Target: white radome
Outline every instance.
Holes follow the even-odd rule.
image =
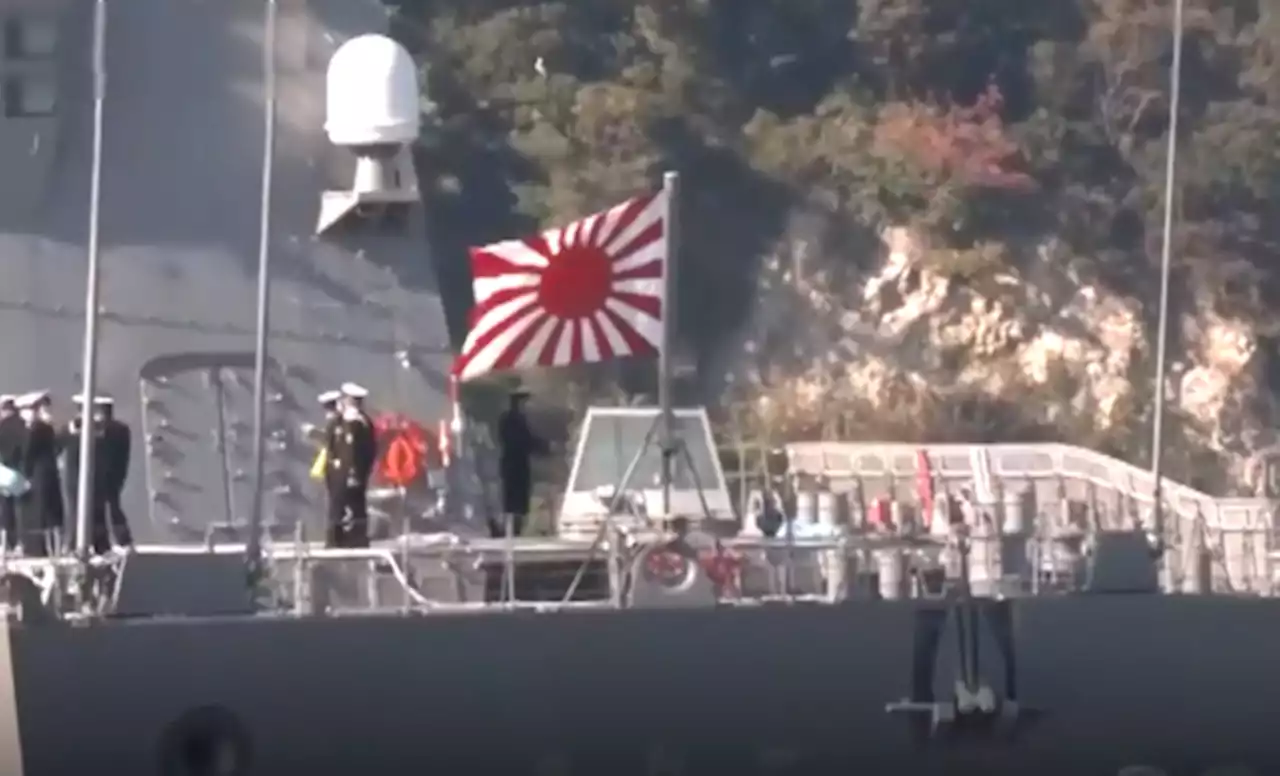
[[[378,145],[404,145],[417,139],[420,127],[420,101],[417,69],[410,54],[398,43],[384,35],[368,34],[349,39],[333,54],[327,70],[326,117],[325,131],[333,145],[351,147]]]

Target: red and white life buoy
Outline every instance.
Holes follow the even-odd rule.
[[[408,487],[423,476],[427,463],[426,458],[428,450],[427,432],[420,424],[405,416],[395,413],[385,413],[376,418],[374,422],[382,451],[376,473],[380,483],[397,487]]]
[[[703,571],[714,585],[718,595],[723,596],[736,596],[740,593],[741,572],[744,564],[744,560],[741,554],[722,548],[704,550],[699,553],[699,563]]]

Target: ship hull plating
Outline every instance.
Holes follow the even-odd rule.
[[[1041,710],[1042,718],[1010,740],[920,740],[905,720],[886,713],[885,704],[911,694],[913,635],[919,613],[938,603],[854,602],[841,605],[543,614],[114,622],[90,627],[11,627],[8,637],[14,705],[25,776],[84,773],[107,762],[130,774],[162,773],[163,750],[174,751],[175,726],[194,710],[214,709],[238,731],[253,773],[454,772],[534,773],[539,763],[569,761],[574,771],[642,772],[656,756],[696,773],[715,765],[749,771],[832,772],[856,766],[891,768],[897,774],[953,772],[970,764],[981,773],[1110,773],[1128,764],[1149,763],[1183,774],[1218,765],[1248,765],[1260,772],[1278,772],[1280,747],[1268,733],[1267,714],[1280,703],[1280,687],[1267,681],[1280,635],[1280,607],[1268,601],[1120,596],[1033,599],[1015,602],[1013,618],[1021,702]],[[939,659],[939,689],[946,687],[947,658]]]

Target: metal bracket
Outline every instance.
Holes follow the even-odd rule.
[[[948,608],[920,611],[913,644],[914,657],[911,696],[885,704],[886,713],[908,716],[920,744],[1011,741],[1043,715],[1043,711],[1025,706],[1018,700],[1016,653],[1012,635],[1011,603],[1007,601],[977,601],[966,593]],[[942,653],[942,635],[949,622],[954,623],[958,637],[955,648],[958,669],[949,698],[934,698],[938,660]],[[1003,665],[1003,693],[998,693],[982,671],[978,660],[980,638],[984,633],[997,644],[997,655]]]

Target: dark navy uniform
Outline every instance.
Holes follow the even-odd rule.
[[[341,419],[338,403],[342,396],[340,391],[335,390],[322,393],[316,398],[323,410],[323,422],[319,429],[319,442],[323,457],[323,470],[321,478],[326,497],[325,532],[327,546],[337,546],[337,538],[334,530],[341,522],[341,515],[345,513],[345,507],[342,503],[343,489],[337,486],[336,469],[333,465],[333,455],[336,448]]]
[[[132,537],[127,516],[121,505],[122,493],[128,477],[132,445],[131,430],[128,425],[114,416],[114,403],[106,399],[97,401],[99,415],[98,426],[101,430],[101,444],[96,461],[97,470],[101,473],[102,490],[99,495],[103,504],[105,521],[100,524],[95,522],[95,531],[102,531],[104,539],[109,543],[112,538],[117,545],[127,547],[132,545]]]
[[[89,546],[94,553],[101,554],[111,550],[111,535],[108,529],[107,504],[108,481],[111,476],[107,441],[107,433],[100,408],[96,410],[93,441],[94,454],[93,478],[88,496],[90,520],[89,527]],[[73,517],[78,514],[81,437],[83,418],[83,412],[66,425],[59,436],[59,448],[62,459],[62,475],[66,506],[73,518],[66,532],[68,543],[74,545],[78,539],[76,532],[79,528]],[[78,395],[74,400],[83,410],[84,404]]]
[[[326,544],[331,547],[355,548],[368,547],[370,542],[367,500],[367,491],[377,457],[377,440],[372,420],[363,409],[362,403],[367,394],[366,390],[349,382],[341,388],[347,402],[340,416],[326,432],[328,466],[326,485],[329,491],[329,518]]]
[[[26,431],[20,459],[20,469],[31,485],[30,491],[18,499],[18,511],[20,538],[26,556],[45,556],[57,541],[64,525],[65,515],[62,486],[58,463],[60,440],[49,410],[51,402],[48,392],[38,392],[21,397],[17,403],[25,423]]]
[[[25,424],[19,415],[15,403],[15,396],[0,396],[0,463],[15,471],[21,471],[21,456],[26,430]],[[14,498],[0,497],[0,531],[4,532],[6,550],[12,550],[16,548],[18,540],[18,528],[16,502]]]
[[[131,447],[131,435],[128,426],[114,418],[114,401],[107,397],[95,397],[93,401],[94,423],[94,475],[89,495],[90,523],[89,546],[95,554],[107,553],[114,543],[124,546],[131,546],[132,538],[127,519],[120,504],[121,494],[127,477]],[[82,417],[78,417],[68,425],[62,435],[60,445],[63,458],[63,475],[68,507],[73,509],[78,504],[79,468]],[[78,395],[74,401],[83,408],[84,403]]]
[[[500,446],[500,471],[502,482],[504,519],[511,520],[511,535],[517,536],[521,535],[529,511],[532,492],[531,456],[538,454],[546,454],[547,444],[533,432],[523,411],[523,403],[529,394],[524,391],[513,391],[508,409],[499,417],[498,434]],[[490,531],[493,538],[506,537],[506,525],[499,521],[490,520]]]

